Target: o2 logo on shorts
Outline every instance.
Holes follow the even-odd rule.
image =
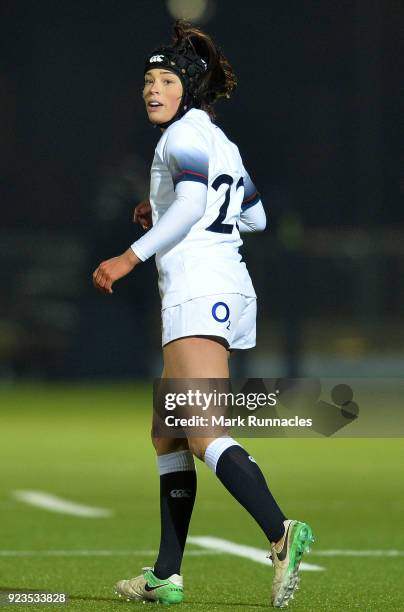
[[[212,310],[212,315],[215,320],[220,323],[224,323],[228,321],[227,329],[231,329],[230,328],[231,321],[229,320],[230,312],[229,306],[223,302],[218,302],[213,305]]]

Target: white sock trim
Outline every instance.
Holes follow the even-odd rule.
[[[177,472],[190,471],[195,471],[195,465],[192,453],[188,450],[183,450],[158,456],[157,455],[157,460],[159,472],[160,475]]]
[[[206,449],[205,453],[204,460],[207,466],[215,473],[218,461],[223,452],[233,445],[242,446],[236,441],[230,437],[220,437],[211,442]]]

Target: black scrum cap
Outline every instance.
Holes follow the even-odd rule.
[[[167,127],[173,122],[181,117],[192,107],[199,108],[199,102],[195,93],[196,86],[200,78],[207,70],[207,62],[198,55],[190,41],[186,40],[177,46],[172,46],[160,47],[149,54],[145,63],[144,73],[155,68],[163,68],[174,72],[181,80],[183,87],[183,96],[176,115],[168,122],[164,124],[158,124],[162,127]]]

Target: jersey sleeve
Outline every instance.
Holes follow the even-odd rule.
[[[241,207],[242,211],[246,210],[257,204],[261,201],[261,197],[250,177],[243,165],[244,194],[244,198]]]
[[[179,126],[169,133],[163,152],[163,160],[170,171],[175,189],[180,182],[198,182],[208,187],[209,158],[207,144],[201,134],[190,126]]]
[[[174,184],[175,198],[166,211],[151,229],[131,246],[135,254],[143,261],[155,254],[173,247],[185,237],[195,223],[201,219],[206,210],[209,162],[207,145],[202,135],[190,125],[184,126],[178,125],[170,130],[162,152],[162,160],[169,170]]]
[[[239,231],[244,233],[251,232],[258,232],[263,231],[266,227],[266,215],[261,200],[254,206],[241,211],[239,223]]]
[[[244,198],[241,207],[239,227],[239,232],[256,232],[263,231],[266,226],[266,214],[261,200],[261,196],[243,165],[243,167]]]
[[[176,191],[176,198],[167,210],[152,228],[131,246],[135,254],[143,261],[160,251],[172,248],[185,237],[192,227],[196,223],[203,217],[206,207],[206,195],[207,191],[203,184],[192,182],[181,182]]]

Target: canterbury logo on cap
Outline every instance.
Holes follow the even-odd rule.
[[[155,55],[150,58],[149,63],[162,62],[164,59],[164,55],[162,55],[158,54],[160,55]]]

